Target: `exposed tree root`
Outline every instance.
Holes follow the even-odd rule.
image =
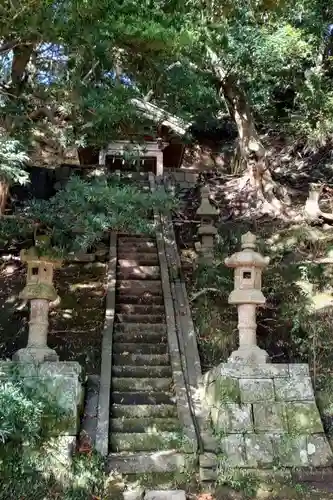
[[[331,213],[322,212],[319,206],[319,200],[324,186],[321,184],[311,183],[309,187],[309,194],[305,204],[304,211],[305,218],[310,222],[314,222],[323,221],[332,224],[333,222],[333,214]]]
[[[275,181],[273,179],[268,169],[259,170],[257,165],[249,167],[247,173],[238,179],[234,179],[225,184],[226,198],[230,208],[235,216],[260,217],[266,215],[283,219],[289,219],[297,216],[297,212],[293,209],[287,189]]]

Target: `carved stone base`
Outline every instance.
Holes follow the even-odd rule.
[[[55,362],[60,360],[55,350],[47,347],[38,347],[32,346],[30,347],[23,348],[17,351],[13,356],[13,361],[36,363],[41,363],[50,361]]]
[[[241,346],[229,356],[228,362],[237,363],[239,362],[249,364],[264,364],[269,362],[269,357],[267,352],[256,345],[251,346]]]

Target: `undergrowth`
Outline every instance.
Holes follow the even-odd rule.
[[[70,500],[90,500],[99,498],[102,493],[105,499],[113,497],[106,495],[106,480],[103,461],[97,454],[76,454],[70,467],[66,458],[59,449],[55,435],[60,434],[68,416],[59,406],[55,398],[39,378],[36,384],[28,384],[12,373],[0,382],[0,500],[16,499],[33,500],[51,500],[55,499]]]
[[[257,332],[258,344],[269,353],[272,363],[305,362],[309,363],[319,400],[324,393],[325,407],[330,406],[329,415],[333,414],[332,381],[332,358],[333,340],[331,332],[333,317],[332,283],[333,271],[333,257],[330,263],[333,245],[333,236],[331,232],[305,225],[279,227],[266,223],[256,230],[259,250],[265,255],[270,257],[270,263],[263,273],[263,283],[262,290],[266,298],[265,306],[258,309],[257,320]],[[221,362],[227,361],[229,355],[237,346],[237,308],[228,304],[228,296],[234,286],[233,270],[227,268],[224,263],[224,259],[240,249],[240,238],[249,228],[244,224],[225,225],[218,235],[214,261],[210,266],[198,265],[191,278],[190,296],[194,321],[196,326],[202,367],[204,372]]]

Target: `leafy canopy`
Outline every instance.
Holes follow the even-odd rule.
[[[30,200],[22,209],[18,209],[16,213],[20,218],[11,222],[0,220],[0,234],[3,241],[10,239],[11,234],[15,234],[19,224],[21,236],[30,234],[37,225],[50,236],[54,254],[65,256],[72,252],[85,251],[102,239],[105,232],[113,230],[135,233],[149,233],[155,230],[151,214],[154,208],[165,214],[177,206],[174,199],[163,191],[149,192],[143,192],[138,186],[123,184],[115,178],[95,178],[91,180],[83,180],[73,175],[68,182],[65,188],[58,191],[56,195],[49,200]]]

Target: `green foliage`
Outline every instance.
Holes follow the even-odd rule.
[[[26,445],[33,446],[44,438],[54,426],[54,421],[58,422],[57,427],[61,427],[66,417],[66,412],[60,409],[57,404],[56,398],[50,395],[46,384],[42,381],[38,380],[38,384],[28,384],[21,378],[13,373],[6,381],[2,381],[0,389],[0,438],[2,445],[6,447]],[[51,428],[49,424],[52,420]]]
[[[308,71],[303,85],[300,89],[296,97],[296,103],[298,110],[296,116],[292,116],[291,124],[291,128],[297,128],[297,134],[310,139],[312,143],[323,144],[329,139],[333,131],[333,92],[331,82],[331,78],[327,77],[321,67],[313,70]]]
[[[0,500],[6,500],[10,498],[23,498],[27,500],[62,498],[66,500],[90,500],[93,495],[99,496],[106,491],[106,479],[103,460],[96,454],[85,456],[78,455],[74,458],[72,466],[66,470],[67,480],[62,475],[60,463],[52,462],[52,456],[57,454],[56,448],[53,449],[52,438],[57,432],[61,433],[62,420],[66,417],[66,413],[58,406],[56,398],[51,396],[43,382],[37,378],[37,384],[27,384],[13,372],[0,386]]]
[[[122,184],[115,178],[96,178],[86,181],[74,176],[68,182],[64,188],[48,201],[35,199],[28,202],[22,210],[18,211],[18,215],[25,217],[22,221],[14,221],[13,225],[5,220],[0,222],[2,231],[2,241],[9,238],[8,231],[14,230],[14,225],[21,224],[21,232],[25,230],[27,235],[31,232],[32,223],[38,223],[51,238],[53,254],[64,256],[70,252],[85,251],[102,238],[106,231],[115,230],[133,233],[152,233],[155,229],[152,214],[153,209],[158,209],[163,214],[176,207],[176,201],[164,192],[143,192],[138,186]]]
[[[37,109],[50,108],[53,115],[66,119],[66,127],[62,122],[64,141],[69,145],[97,145],[142,128],[135,110],[129,102],[131,96],[143,97],[152,90],[154,103],[189,119],[206,111],[208,116],[220,116],[226,109],[223,97],[217,84],[212,63],[207,56],[208,46],[216,53],[218,62],[224,73],[234,72],[246,90],[260,122],[265,128],[275,128],[307,138],[328,135],[331,130],[331,91],[328,79],[329,65],[321,59],[325,51],[324,31],[333,18],[331,6],[323,8],[321,0],[276,1],[264,0],[257,2],[235,1],[202,3],[198,0],[168,2],[164,0],[143,2],[106,0],[78,3],[72,0],[63,2],[56,7],[46,0],[39,0],[18,7],[7,1],[0,8],[0,37],[4,46],[12,44],[23,51],[31,47],[31,53],[26,60],[16,51],[14,61],[9,57],[10,51],[5,49],[0,54],[3,63],[1,73],[5,86],[0,98],[2,121],[15,125],[15,133],[26,127],[33,136],[39,127],[44,134],[53,121],[42,114],[37,122],[31,120],[31,113]],[[309,95],[308,70],[321,73],[318,97]],[[132,85],[122,85],[120,75],[131,77]],[[25,69],[29,69],[28,79],[24,81]],[[110,77],[117,68],[118,78]],[[285,90],[293,96],[287,98]]]
[[[0,178],[10,184],[16,183],[23,184],[27,183],[29,179],[28,173],[22,168],[29,159],[21,144],[18,140],[8,137],[5,135],[0,135]]]

